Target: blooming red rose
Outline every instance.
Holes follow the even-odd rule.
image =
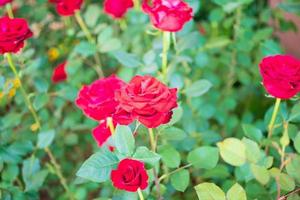
[[[192,19],[192,9],[188,4],[181,0],[153,0],[152,2],[152,6],[149,5],[149,0],[143,0],[142,9],[143,7],[144,12],[148,14],[152,23],[155,27],[164,31],[175,32],[179,31],[183,28],[184,24]]]
[[[12,2],[12,0],[0,0],[0,6],[3,6],[8,3]]]
[[[67,62],[64,62],[60,64],[56,67],[55,68],[52,75],[52,81],[55,83],[61,82],[66,80],[67,78],[66,68]]]
[[[107,141],[110,137],[112,135],[109,127],[106,120],[104,120],[100,122],[100,123],[97,127],[93,129],[92,134],[99,147],[102,147],[105,142],[107,142]],[[116,126],[116,123],[114,123],[114,126]]]
[[[278,55],[274,56],[270,56],[263,59],[259,65],[261,74],[263,79],[263,84],[269,94],[277,98],[284,99],[288,99],[296,95],[300,90],[300,61],[291,56],[283,55]]]
[[[162,124],[166,124],[170,121],[172,114],[172,109],[177,107],[177,89],[173,88],[171,89],[153,77],[149,76],[135,76],[128,85],[124,87],[120,90],[116,92],[116,99],[120,104],[120,108],[129,113],[131,113],[133,119],[137,119],[139,121],[144,125],[149,128],[154,128]]]
[[[114,75],[110,76],[110,77],[97,80],[91,84],[87,86],[83,86],[78,95],[76,102],[77,106],[82,109],[85,114],[95,120],[99,121],[104,120],[108,117],[113,117],[115,121],[119,124],[127,125],[132,121],[131,116],[127,112],[122,110],[123,109],[118,108],[119,103],[115,99],[115,92],[120,89],[127,84]],[[114,117],[115,114],[116,120]]]
[[[0,54],[9,53],[15,53],[19,51],[24,45],[24,41],[32,36],[33,34],[29,28],[27,21],[25,19],[19,18],[11,19],[7,17],[4,17],[0,18]]]
[[[137,160],[127,159],[123,159],[119,164],[117,169],[112,171],[111,174],[111,179],[114,186],[115,187],[121,190],[125,190],[131,192],[136,192],[139,188],[142,190],[146,189],[148,185],[148,176],[145,167],[144,163]]]
[[[76,10],[80,10],[81,6],[83,2],[83,0],[49,0],[50,3],[52,3],[56,4],[56,11],[57,11],[59,15],[64,16],[69,16],[74,15],[74,14]]]
[[[128,9],[133,7],[134,5],[133,0],[105,0],[104,3],[104,12],[110,15],[114,18],[122,18],[126,13]]]

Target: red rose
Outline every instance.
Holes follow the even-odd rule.
[[[19,18],[11,19],[7,17],[4,17],[0,18],[0,54],[9,53],[15,53],[19,51],[24,45],[24,41],[32,36],[33,34],[29,28],[27,21],[25,19]]]
[[[60,64],[56,67],[55,68],[52,75],[52,79],[53,83],[56,83],[64,81],[67,79],[67,75],[65,67],[66,67],[67,62],[64,62]]]
[[[146,189],[148,185],[148,177],[147,173],[145,169],[144,163],[141,162],[136,160],[128,159],[123,159],[119,164],[117,169],[112,171],[111,174],[111,179],[114,186],[115,187],[121,190],[125,190],[131,192],[136,192],[139,188],[142,190]]]
[[[152,2],[152,6],[149,6],[149,0],[143,0],[142,8],[150,17],[150,19],[152,23],[155,27],[164,31],[175,32],[179,31],[183,28],[184,24],[192,19],[192,9],[188,4],[181,0],[153,0]]]
[[[128,85],[124,87],[120,90],[116,92],[116,99],[120,104],[120,108],[129,113],[131,113],[133,119],[137,119],[139,121],[144,125],[149,128],[154,128],[162,124],[166,124],[170,121],[172,114],[172,109],[177,107],[177,88],[170,89],[165,85],[154,78],[150,76],[135,76]]]
[[[0,0],[0,6],[4,6],[5,4],[10,3],[13,1],[11,0]]]
[[[50,3],[52,3],[56,4],[56,11],[57,11],[59,15],[64,16],[69,16],[74,15],[74,14],[76,10],[80,10],[81,6],[83,2],[83,0],[49,0]]]
[[[109,127],[106,120],[103,120],[97,127],[93,129],[92,134],[99,147],[102,147],[105,142],[107,142],[107,141],[110,137],[112,135]],[[116,126],[115,122],[114,125],[115,126]]]
[[[284,99],[288,99],[296,95],[300,90],[300,61],[296,59],[291,56],[283,55],[277,55],[275,56],[270,56],[263,59],[259,65],[261,74],[263,79],[263,84],[269,94],[277,98]]]
[[[108,117],[112,117],[114,118],[117,123],[125,125],[129,124],[132,120],[127,112],[121,110],[117,108],[119,104],[115,99],[115,92],[127,84],[114,75],[107,78],[100,79],[87,86],[83,86],[78,95],[76,102],[77,106],[82,109],[85,114],[95,120],[99,121],[104,120]],[[116,120],[114,117],[116,114]]]
[[[122,18],[126,13],[128,9],[133,7],[134,5],[133,0],[105,0],[104,3],[104,12],[110,15],[114,18]]]

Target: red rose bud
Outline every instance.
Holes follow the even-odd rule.
[[[171,89],[153,77],[149,76],[135,76],[128,85],[124,87],[120,90],[116,92],[116,99],[120,104],[120,108],[129,113],[131,113],[132,118],[138,120],[144,125],[149,128],[154,128],[159,126],[159,125],[168,123],[170,121],[172,114],[172,109],[177,107],[177,89],[173,88]]]
[[[264,58],[261,62],[259,66],[263,81],[263,84],[268,93],[274,97],[282,99],[287,99],[291,98],[297,94],[300,90],[300,61],[291,56],[283,55],[277,55],[275,56],[271,56]]]
[[[15,53],[19,51],[24,45],[24,41],[29,38],[32,37],[33,34],[29,28],[27,21],[25,19],[19,18],[11,19],[7,17],[3,17],[1,18],[0,19],[0,54],[9,53]]]
[[[5,4],[10,3],[13,1],[11,0],[0,0],[0,6],[4,6]]]
[[[50,3],[56,4],[56,11],[57,11],[59,15],[64,16],[69,16],[74,15],[74,14],[76,10],[80,10],[81,6],[83,2],[83,0],[49,0]]]
[[[84,114],[93,119],[99,121],[104,120],[108,117],[113,117],[119,104],[115,99],[115,91],[120,89],[127,84],[113,74],[111,77],[105,78],[100,79],[87,86],[83,86],[81,90],[79,91],[78,96],[76,100],[76,103],[79,108],[83,110]]]
[[[131,192],[136,192],[139,188],[142,190],[146,189],[148,185],[148,176],[145,168],[144,163],[141,162],[136,160],[128,159],[123,159],[119,164],[117,169],[112,171],[111,174],[111,179],[114,186],[115,187],[121,190],[123,190]]]
[[[97,127],[93,129],[92,134],[99,147],[102,147],[103,145],[110,137],[112,135],[109,127],[106,120],[103,120]],[[114,123],[114,126],[116,126],[116,123]]]
[[[123,17],[129,9],[133,7],[134,5],[133,0],[105,0],[104,3],[104,12],[113,17],[114,18],[118,19]]]
[[[142,9],[143,7],[144,12],[148,14],[153,25],[157,28],[163,31],[174,32],[180,31],[183,28],[184,24],[192,19],[192,14],[193,10],[192,9],[188,4],[181,0],[153,0],[152,2],[152,6],[149,5],[149,0],[143,0]]]
[[[66,68],[67,62],[64,62],[60,64],[56,67],[55,68],[52,75],[52,82],[54,83],[58,83],[66,80],[67,78]]]

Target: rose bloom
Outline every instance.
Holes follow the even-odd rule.
[[[66,68],[67,62],[64,62],[60,64],[56,67],[55,68],[52,75],[52,82],[54,83],[58,83],[66,80],[67,78]]]
[[[27,21],[25,19],[19,18],[11,19],[7,17],[3,17],[1,18],[0,19],[0,54],[9,53],[15,53],[19,51],[24,45],[24,41],[29,38],[32,37],[33,34],[29,28]]]
[[[13,1],[11,0],[0,0],[0,6],[4,6],[5,4],[10,3]]]
[[[282,99],[287,99],[291,98],[297,94],[300,90],[300,61],[291,56],[285,55],[278,55],[274,56],[270,56],[263,59],[259,65],[263,81],[263,84],[268,93],[274,97]]]
[[[135,76],[128,85],[124,87],[120,90],[116,92],[116,100],[120,103],[120,107],[124,110],[131,114],[133,119],[137,119],[139,121],[144,125],[149,128],[154,128],[159,126],[159,125],[168,123],[170,121],[172,114],[172,109],[177,107],[177,89],[173,88],[171,89],[153,77],[149,76]]]
[[[110,15],[114,18],[118,19],[123,17],[126,13],[128,10],[134,6],[133,0],[105,0],[104,3],[104,12]]]
[[[50,3],[56,4],[56,11],[57,11],[59,15],[64,16],[69,16],[74,15],[74,14],[76,10],[80,10],[81,6],[83,2],[83,0],[49,0]]]
[[[144,12],[148,14],[153,25],[157,28],[163,31],[174,32],[180,31],[183,28],[184,24],[192,19],[192,14],[193,10],[192,9],[188,4],[181,0],[153,0],[152,2],[152,6],[149,5],[149,0],[143,0],[142,9],[143,7]]]
[[[112,117],[116,116],[117,119],[116,122],[123,125],[128,125],[132,120],[127,112],[122,110],[118,108],[119,104],[115,99],[115,92],[120,89],[127,84],[113,74],[112,76],[105,78],[100,79],[87,86],[83,86],[79,92],[76,101],[77,106],[89,117],[97,121],[104,120],[108,117]]]
[[[111,174],[111,179],[114,186],[115,187],[121,190],[125,190],[131,192],[136,192],[139,188],[142,190],[146,189],[148,185],[148,176],[145,167],[144,163],[137,160],[127,159],[123,159],[119,164],[117,169],[112,171]]]

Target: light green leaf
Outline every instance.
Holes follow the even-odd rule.
[[[287,172],[290,176],[294,178],[299,182],[300,182],[300,156],[298,155],[294,157],[291,162],[288,163],[286,167]]]
[[[190,177],[189,171],[184,169],[185,170],[182,170],[176,173],[171,176],[171,183],[174,188],[178,191],[184,192],[188,186],[189,185]]]
[[[300,133],[298,133],[294,140],[294,146],[298,153],[300,153]]]
[[[219,148],[221,156],[225,162],[226,162],[234,166],[242,166],[246,161],[246,147],[244,143],[239,140],[235,138],[228,138],[221,142],[217,143],[217,145]]]
[[[181,129],[174,127],[169,127],[167,128],[166,128],[161,131],[160,130],[160,135],[163,139],[170,140],[184,140],[182,139],[186,138],[187,134]]]
[[[295,189],[295,182],[293,178],[292,178],[288,175],[284,173],[281,173],[279,176],[279,183],[281,188],[286,191],[289,192]]]
[[[191,151],[188,155],[188,159],[187,157],[188,162],[192,164],[193,166],[197,168],[210,169],[214,168],[217,164],[219,159],[219,152],[218,148],[206,146],[204,146]]]
[[[199,200],[226,200],[225,194],[218,186],[213,183],[202,183],[196,186],[195,187],[196,192]]]
[[[227,196],[227,200],[247,200],[246,192],[245,191],[242,186],[241,186],[237,183],[233,185],[228,191],[226,195]]]
[[[151,168],[159,161],[161,157],[160,155],[155,153],[151,151],[146,147],[141,146],[143,147],[138,147],[135,153],[134,152],[133,158],[134,158],[141,161],[150,166],[150,168]]]
[[[118,125],[116,128],[115,133],[113,137],[114,142],[115,140],[116,149],[122,154],[127,156],[131,156],[133,154],[135,146],[135,142],[134,137],[130,128],[127,126]]]
[[[81,42],[76,46],[74,51],[77,52],[77,53],[83,55],[81,56],[87,57],[95,54],[97,49],[95,44],[92,44],[88,42]]]
[[[101,53],[105,53],[113,51],[115,51],[121,48],[121,41],[119,39],[115,38],[109,38],[109,39],[104,42],[105,43],[100,43],[99,46],[99,50]]]
[[[36,94],[38,95],[34,98],[33,105],[34,109],[37,110],[41,109],[43,107],[48,103],[49,99],[48,94],[46,93],[39,93],[41,94]]]
[[[245,135],[251,139],[257,141],[255,142],[260,142],[263,137],[263,135],[261,131],[261,130],[250,124],[243,124],[242,127],[245,134]]]
[[[82,178],[87,179],[91,181],[98,182],[104,182],[110,179],[110,176],[112,169],[116,167],[119,162],[118,158],[114,154],[107,150],[95,153],[85,161],[77,172],[76,175]]]
[[[194,83],[187,88],[186,88],[185,92],[187,96],[192,97],[197,97],[201,96],[209,91],[209,90],[212,86],[212,83],[207,80],[201,80],[194,82]]]
[[[249,139],[245,138],[243,138],[242,141],[245,144],[246,148],[246,152],[247,160],[255,164],[256,163],[261,159],[261,154],[260,149],[257,143]]]
[[[116,52],[112,52],[112,55],[122,64],[126,67],[131,68],[135,68],[141,65],[141,63],[134,54],[132,54],[122,51],[114,51]]]
[[[41,149],[45,148],[49,146],[50,146],[53,141],[55,137],[55,131],[53,130],[47,130],[49,131],[40,132],[38,135],[37,147]]]
[[[270,175],[268,170],[264,167],[258,165],[252,164],[251,165],[251,171],[258,182],[259,182],[264,185],[268,183],[270,179]]]
[[[166,145],[162,146],[158,149],[158,153],[161,155],[163,163],[168,167],[173,168],[177,168],[180,164],[180,155],[178,151],[173,147],[170,145]]]

